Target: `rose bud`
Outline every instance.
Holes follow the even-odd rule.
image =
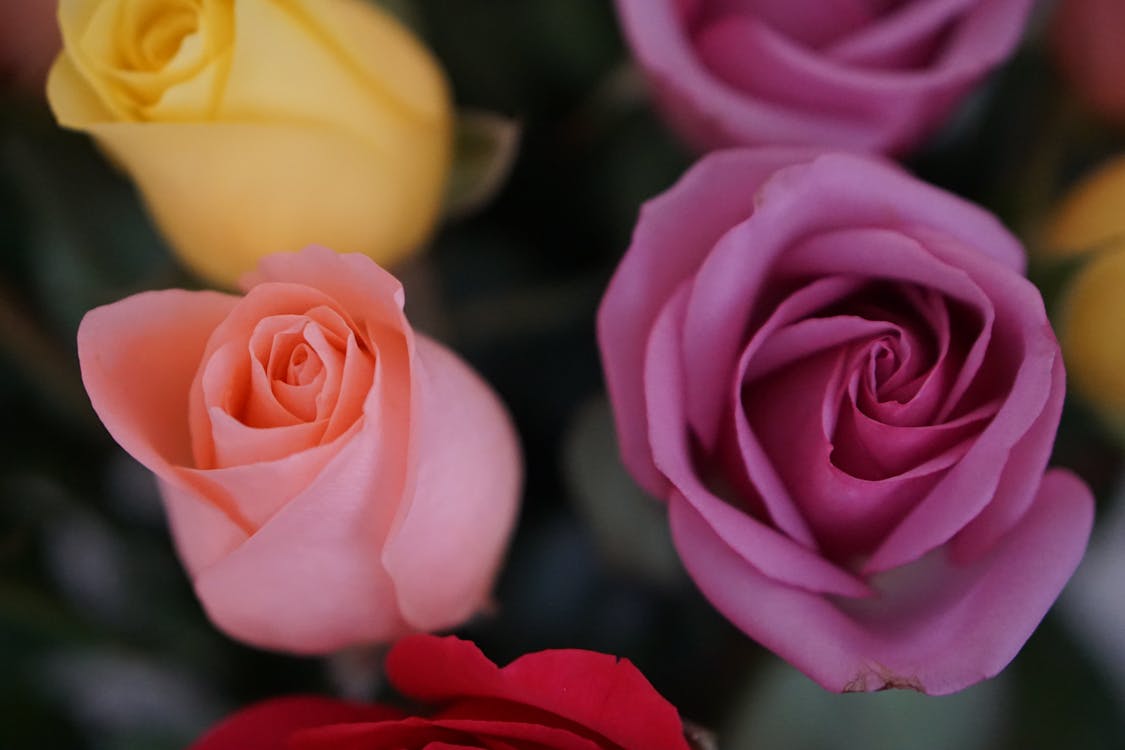
[[[452,154],[451,99],[441,69],[428,51],[389,13],[364,0],[300,0],[288,3],[259,0],[180,2],[172,0],[59,0],[59,17],[64,45],[48,81],[48,99],[61,126],[87,132],[137,184],[157,224],[185,263],[212,282],[230,286],[267,254],[321,243],[342,251],[363,252],[386,266],[421,248],[435,225]]]
[[[516,435],[503,407],[483,381],[445,347],[412,330],[403,313],[401,285],[366,256],[316,248],[264,258],[257,272],[244,280],[245,296],[175,290],[142,293],[89,312],[79,328],[78,347],[83,379],[96,412],[119,444],[158,478],[176,546],[202,604],[215,625],[233,637],[257,646],[300,653],[324,653],[351,645],[390,641],[406,633],[454,627],[484,607],[516,515],[521,472]]]

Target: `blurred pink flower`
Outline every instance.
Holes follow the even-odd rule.
[[[1018,241],[985,211],[917,180],[889,163],[868,157],[777,148],[729,150],[706,156],[667,192],[644,205],[633,239],[598,312],[599,339],[624,462],[641,485],[668,502],[674,542],[690,575],[713,604],[737,626],[832,691],[861,691],[895,687],[947,694],[994,675],[1014,657],[1060,592],[1082,556],[1092,523],[1093,500],[1088,487],[1067,471],[1046,471],[1065,393],[1063,361],[1037,289],[1022,276],[1025,258]]]
[[[40,96],[44,95],[47,73],[54,58],[61,48],[61,38],[56,17],[57,0],[3,0],[0,4],[0,84],[13,86]]]
[[[1088,104],[1105,117],[1125,125],[1125,3],[1120,0],[1061,0],[1051,21],[1049,36],[1050,46],[1060,67],[1075,90]]]
[[[1032,0],[616,0],[627,39],[637,59],[650,78],[658,104],[678,133],[699,150],[745,145],[809,145],[897,153],[917,145],[989,71],[1008,57],[1022,35]]]

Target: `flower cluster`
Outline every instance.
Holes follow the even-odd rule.
[[[946,695],[997,674],[1015,657],[1078,567],[1093,525],[1093,492],[1075,473],[1049,467],[1066,391],[1063,352],[1079,366],[1078,387],[1089,400],[1113,404],[1111,423],[1125,424],[1120,371],[1125,352],[1100,343],[1120,310],[1121,249],[1121,165],[1107,171],[1056,214],[1046,243],[1062,256],[1102,255],[1070,289],[1061,347],[1019,239],[987,210],[914,176],[888,157],[919,149],[1011,55],[1023,35],[1032,0],[616,0],[622,34],[664,122],[701,158],[669,189],[645,203],[597,313],[597,338],[621,456],[634,481],[663,506],[680,561],[704,597],[737,628],[833,692],[908,689]],[[209,620],[232,638],[259,648],[309,655],[391,643],[386,675],[402,696],[431,708],[414,712],[305,696],[266,701],[233,715],[193,748],[493,748],[690,750],[679,715],[629,662],[587,651],[542,651],[497,668],[467,641],[424,635],[458,628],[495,607],[494,588],[516,525],[524,473],[516,425],[492,388],[449,345],[416,330],[406,316],[404,284],[391,274],[435,236],[456,170],[474,157],[458,152],[451,89],[436,57],[391,11],[364,0],[59,0],[61,44],[45,88],[59,126],[85,133],[136,186],[158,230],[189,270],[223,291],[149,290],[88,311],[76,336],[81,375],[93,408],[116,443],[155,475],[177,551]],[[1121,17],[1117,3],[1062,2],[1050,39],[1058,61],[1085,101],[1111,119],[1122,115],[1120,45],[1097,33]]]

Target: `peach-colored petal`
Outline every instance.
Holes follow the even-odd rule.
[[[418,336],[414,375],[416,404],[412,436],[410,481],[382,555],[383,564],[395,583],[399,605],[405,619],[420,630],[450,628],[470,616],[486,600],[515,520],[521,480],[520,455],[515,431],[502,405],[481,379],[449,351],[426,337]]]
[[[236,297],[217,293],[173,290],[143,293],[90,311],[83,320],[78,333],[79,359],[85,386],[97,413],[117,442],[148,468],[167,480],[172,479],[171,466],[192,464],[192,449],[186,421],[189,393],[209,337],[240,300]]]
[[[397,611],[395,587],[381,564],[376,525],[381,505],[394,499],[397,488],[384,479],[397,473],[386,461],[381,444],[394,436],[382,436],[377,429],[359,431],[300,492],[251,537],[209,567],[196,572],[195,590],[212,621],[231,636],[259,647],[309,654],[330,652],[352,644],[390,641],[410,630]]]

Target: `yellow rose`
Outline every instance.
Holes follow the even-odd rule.
[[[1097,409],[1100,416],[1125,435],[1125,337],[1121,334],[1125,321],[1125,242],[1119,242],[1116,248],[1097,255],[1078,272],[1068,285],[1063,298],[1059,331],[1071,386]]]
[[[1058,258],[1072,257],[1103,248],[1125,238],[1125,154],[1108,162],[1081,180],[1063,199],[1050,218],[1044,240],[1044,249],[1049,256]]]
[[[201,275],[230,285],[264,255],[316,244],[366,253],[384,265],[394,263],[423,244],[437,219],[451,157],[452,121],[450,97],[442,71],[427,49],[389,14],[362,0],[59,0],[59,19],[65,47],[50,72],[47,96],[61,125],[90,133],[139,186],[157,222],[181,257]]]

